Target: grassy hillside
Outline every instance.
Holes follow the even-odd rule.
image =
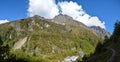
[[[98,43],[103,41],[95,35],[94,35],[92,31],[89,30],[84,28],[84,27],[72,25],[62,25],[51,22],[44,19],[36,18],[38,17],[32,17],[34,18],[29,18],[23,19],[8,23],[0,25],[0,36],[2,41],[4,42],[3,45],[8,45],[10,48],[9,55],[8,57],[10,58],[9,61],[19,61],[36,62],[54,62],[63,61],[65,57],[70,56],[79,56],[80,61],[82,61],[82,58],[80,54],[78,53],[81,51],[83,51],[86,56],[90,56],[90,54],[93,54],[95,50],[96,46]],[[20,46],[18,45],[23,45],[17,49],[15,49],[13,48]],[[24,40],[25,44],[21,44],[21,42]],[[26,40],[23,39],[27,38],[27,40]],[[17,44],[18,46],[14,45]]]

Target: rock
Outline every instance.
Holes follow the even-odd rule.
[[[74,47],[70,50],[74,50],[72,51],[76,50],[76,47]]]
[[[71,62],[76,61],[79,56],[70,56],[72,57],[69,56],[65,58],[64,59],[62,62]]]
[[[85,54],[83,51],[79,51],[78,54],[83,58]]]
[[[106,35],[109,39],[110,35],[105,29],[104,29],[98,26],[91,26],[90,29],[99,37],[103,39],[105,39]]]
[[[10,33],[9,39],[12,39],[12,35]]]
[[[19,49],[24,45],[27,40],[28,37],[24,37],[26,38],[21,39],[17,42],[15,43],[13,48],[14,50]]]
[[[55,53],[55,50],[54,52],[55,48],[53,46],[52,51],[52,53]]]
[[[46,23],[45,22],[45,26],[46,28],[50,27],[50,25]]]
[[[36,55],[40,55],[40,52],[39,47],[35,47],[34,54]]]

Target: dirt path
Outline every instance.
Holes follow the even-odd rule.
[[[107,47],[107,49],[112,51],[112,55],[111,56],[107,61],[108,62],[112,62],[113,59],[116,53],[116,51],[112,48]]]
[[[113,48],[107,47],[106,49],[110,50],[111,52],[112,50],[112,55],[110,57],[107,61],[108,62],[112,62],[112,60],[113,60],[116,53],[116,52]],[[87,62],[92,59],[96,57],[97,56],[93,56],[93,57],[83,61],[83,62]]]
[[[15,50],[16,49],[20,49],[24,44],[27,40],[27,37],[26,37],[22,39],[21,39],[17,42],[15,43],[13,49]]]

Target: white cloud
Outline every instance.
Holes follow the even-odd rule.
[[[55,0],[29,0],[29,5],[28,12],[28,16],[40,15],[41,16],[47,18],[52,18],[60,13],[59,12],[57,5],[55,4]]]
[[[90,22],[88,26],[100,26],[101,28],[105,28],[105,22],[101,22],[98,17],[94,16],[96,17],[91,17],[89,20]]]
[[[82,15],[86,12],[84,12],[81,5],[78,5],[78,4],[71,1],[70,2],[64,1],[66,2],[60,2],[57,4],[61,7],[62,13],[62,14],[66,14],[73,17],[74,18],[76,18],[76,16]]]
[[[82,6],[77,4],[77,3],[72,1],[68,2],[66,1],[60,2],[59,1],[57,5],[55,2],[55,0],[29,0],[29,4],[28,13],[29,16],[39,15],[46,18],[53,18],[55,16],[59,14],[59,10],[63,11],[62,12],[62,14],[66,14],[72,17],[73,17],[73,19],[77,20],[83,23],[88,26],[100,26],[100,27],[105,29],[105,23],[100,21],[98,17],[96,16],[91,16],[85,12],[82,8]]]
[[[59,2],[59,4],[57,4],[61,7],[62,13],[62,14],[66,14],[72,17],[73,17],[73,19],[77,20],[83,23],[88,26],[100,26],[100,27],[105,29],[105,23],[100,21],[98,17],[97,16],[93,16],[93,17],[88,14],[83,10],[81,5],[79,5],[75,2],[70,1],[70,2],[65,1],[63,2]]]
[[[0,20],[0,24],[6,23],[10,21],[7,20]]]

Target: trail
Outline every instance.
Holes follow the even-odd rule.
[[[112,55],[111,56],[107,61],[108,62],[112,62],[112,60],[113,60],[116,53],[116,51],[112,48],[107,47],[107,49],[112,51]]]
[[[110,57],[107,61],[108,62],[112,62],[114,58],[115,54],[116,56],[116,51],[112,48],[109,47],[105,48],[109,50],[112,51],[112,55]],[[83,61],[83,62],[87,62],[97,56],[93,56],[93,57]]]

